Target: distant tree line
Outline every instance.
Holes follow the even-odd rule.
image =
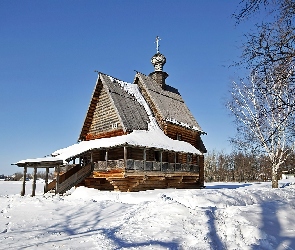
[[[11,176],[10,177],[9,179],[12,180],[17,181],[21,180],[22,176],[23,178],[23,173],[21,172],[17,172]],[[45,179],[46,173],[45,171],[38,171],[36,176],[37,176],[38,179]],[[53,179],[54,175],[54,173],[53,172],[49,172],[48,177],[49,179]],[[33,174],[27,173],[26,176],[27,178],[32,179],[33,179]]]
[[[227,182],[231,181],[236,182],[266,181],[271,180],[272,175],[270,166],[272,164],[267,156],[263,155],[258,155],[246,153],[237,152],[226,153],[222,152],[213,151],[206,154],[205,161],[205,182],[218,182],[220,181]],[[283,171],[290,171],[294,169],[295,163],[295,156],[294,154],[286,160],[283,165],[280,169],[279,175],[280,177]]]

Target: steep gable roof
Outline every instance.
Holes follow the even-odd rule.
[[[134,83],[138,84],[143,93],[144,97],[151,102],[153,102],[148,105],[154,106],[161,117],[164,121],[174,123],[188,128],[194,130],[198,131],[203,132],[201,128],[197,122],[184,102],[178,90],[166,84],[165,89],[164,89],[155,81],[149,76],[147,76],[139,72],[138,71],[135,77]]]
[[[132,87],[132,84],[114,78],[103,74],[101,76],[108,89],[115,106],[126,130],[126,131],[141,130],[148,130],[148,125],[149,119],[147,114],[142,104],[140,104],[133,94],[135,93],[131,91]]]
[[[135,98],[134,94],[131,90],[138,87],[133,84],[122,81],[102,73],[99,73],[89,106],[82,129],[78,140],[85,140],[87,133],[89,133],[90,129],[93,124],[94,120],[93,118],[95,113],[101,112],[98,106],[100,99],[102,91],[106,94],[109,99],[112,106],[123,128],[124,132],[130,132],[134,130],[147,130],[148,126],[149,118],[143,105]],[[97,131],[100,132],[105,132],[103,131]],[[134,85],[135,87],[131,86]]]

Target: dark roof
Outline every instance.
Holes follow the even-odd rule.
[[[178,124],[195,130],[202,131],[201,127],[199,125],[186,105],[183,100],[177,89],[174,88],[166,84],[165,89],[164,89],[155,81],[149,76],[147,76],[139,72],[137,72],[135,79],[135,83],[138,83],[140,86],[140,88],[143,88],[156,107],[161,116],[164,120],[169,122]]]
[[[107,87],[116,109],[126,131],[141,130],[147,130],[148,126],[149,118],[144,108],[137,100],[133,95],[124,90],[123,86],[120,84],[130,84],[132,83],[127,83],[106,75],[101,73],[101,78],[103,82]]]
[[[89,106],[83,126],[78,140],[82,140],[88,132],[92,121],[96,106],[99,101],[99,96],[103,87],[106,89],[109,96],[113,104],[117,114],[121,122],[125,132],[127,131],[140,130],[148,130],[148,126],[149,118],[146,112],[144,107],[139,103],[133,95],[125,90],[122,85],[125,84],[131,85],[131,83],[127,83],[102,73],[99,73],[95,88],[91,98]]]

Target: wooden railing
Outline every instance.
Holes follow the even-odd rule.
[[[55,193],[63,193],[70,189],[82,181],[86,177],[91,173],[91,164],[90,164],[83,167],[82,167],[78,165],[66,172],[59,176],[59,179],[58,188]],[[49,183],[44,191],[47,192],[56,189],[56,179],[55,179]]]
[[[48,183],[47,187],[48,188],[44,187],[44,193],[45,193],[51,190],[54,190],[56,186],[56,180],[55,179],[53,180],[49,183]]]
[[[59,184],[58,185],[58,189],[57,187],[56,193],[63,193],[70,189],[82,181],[86,177],[91,173],[91,164],[90,164],[83,167],[78,171],[69,177]]]
[[[98,170],[102,170],[105,171],[111,169],[120,168],[118,169],[123,169],[124,167],[124,160],[120,159],[121,160],[113,160],[103,161],[99,161],[94,163],[94,171]]]
[[[199,166],[195,164],[189,164],[173,163],[153,161],[145,161],[141,160],[127,159],[126,164],[126,170],[150,171],[154,171],[173,172],[177,171],[178,172],[199,172]],[[119,160],[99,161],[94,163],[94,171],[103,171],[117,168],[121,168],[124,169],[124,160]]]

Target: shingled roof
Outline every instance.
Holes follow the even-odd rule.
[[[90,128],[96,108],[100,98],[100,94],[102,90],[105,90],[110,99],[114,109],[122,125],[125,132],[130,132],[134,130],[147,130],[148,128],[149,118],[146,111],[144,107],[136,98],[134,94],[136,90],[137,86],[133,84],[125,82],[105,74],[99,73],[95,88],[92,96],[81,132],[78,140],[83,140],[88,132]]]
[[[101,77],[106,85],[108,89],[115,106],[122,121],[124,127],[126,131],[141,130],[148,130],[148,125],[149,119],[144,106],[139,103],[134,94],[134,90],[132,88],[131,84],[114,78],[101,73]]]
[[[201,128],[197,122],[184,102],[178,90],[166,84],[164,89],[151,77],[143,74],[139,72],[137,72],[134,83],[138,84],[143,93],[144,97],[150,102],[149,105],[155,106],[157,110],[161,117],[164,121],[173,123],[198,131],[203,132]]]

